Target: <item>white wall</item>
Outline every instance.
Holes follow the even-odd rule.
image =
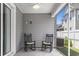
[[[23,16],[19,9],[17,7],[16,10],[16,49],[17,51],[23,47]]]
[[[48,14],[24,14],[23,18],[24,17],[24,32],[27,33],[32,33],[32,39],[36,41],[36,47],[41,47],[43,39],[44,41],[45,39],[45,34],[49,34],[54,33],[54,22],[53,24],[54,20],[50,18],[52,17]],[[25,24],[26,20],[32,20],[32,24],[26,24],[26,22]]]
[[[69,38],[79,40],[79,30],[74,30],[76,31],[70,31],[69,34]],[[68,37],[68,31],[57,31],[57,37],[62,38]]]

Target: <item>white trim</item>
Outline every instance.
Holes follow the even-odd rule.
[[[12,41],[13,43],[12,34],[13,34],[12,31],[12,15],[13,17],[12,12],[13,14],[12,10],[11,5],[7,3],[4,3],[6,6],[10,8],[11,12],[11,51],[8,53],[3,56],[5,56],[10,55],[12,52]]]
[[[63,5],[62,3],[54,14],[52,14],[52,17],[55,17],[59,12],[67,3],[64,3]]]
[[[12,11],[11,18],[11,35],[12,43],[11,50],[12,48],[11,53],[8,54],[5,56],[10,55],[14,55],[16,52],[16,6],[13,4],[9,3],[9,4],[12,8],[10,9],[12,10],[11,13]]]
[[[13,3],[12,5],[14,6],[14,55],[16,52],[16,7]]]
[[[68,4],[68,13],[69,17],[68,22],[68,56],[70,56],[70,34],[69,36],[70,32],[69,28],[70,26],[69,24],[70,20],[70,4]]]
[[[74,10],[74,46],[73,46],[75,49],[75,44],[76,40],[75,42],[75,36],[76,24],[76,15],[75,17],[76,13],[76,10]],[[73,6],[72,7],[73,9]]]
[[[11,3],[4,3],[6,5],[11,9],[11,51],[5,55],[4,56],[11,56],[15,54],[16,52],[16,8],[15,4]],[[1,56],[3,56],[3,4],[2,2],[1,4]]]
[[[11,7],[12,5],[12,19],[11,26],[12,24],[11,28],[12,27],[11,33],[12,31],[12,37],[11,35],[12,43],[12,50],[10,54],[8,55],[14,55],[16,52],[16,6],[14,4],[10,4]]]
[[[11,55],[12,51],[11,51],[5,55],[3,56],[7,56]]]
[[[1,56],[3,56],[3,3],[1,3]]]
[[[74,10],[74,30],[76,30],[76,15],[75,17],[76,13],[76,10]]]

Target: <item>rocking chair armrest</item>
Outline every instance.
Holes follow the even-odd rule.
[[[28,44],[27,43],[27,41],[24,41],[24,45]]]
[[[27,43],[27,41],[24,41],[24,43]]]
[[[42,41],[42,45],[43,43],[45,41]]]

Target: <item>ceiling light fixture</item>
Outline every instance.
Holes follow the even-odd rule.
[[[40,7],[40,5],[38,4],[34,4],[33,7],[35,9],[39,9]]]

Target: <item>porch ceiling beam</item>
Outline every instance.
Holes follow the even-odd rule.
[[[58,7],[54,13],[52,13],[51,17],[54,17],[58,14],[56,13],[60,13],[58,12],[67,4],[65,3],[64,3],[59,6]]]

